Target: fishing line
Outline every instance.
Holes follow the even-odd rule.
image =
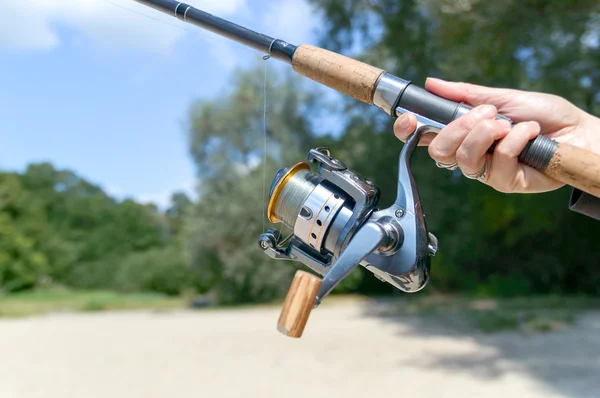
[[[262,229],[265,230],[266,218],[266,210],[267,206],[266,201],[266,180],[267,158],[267,94],[267,60],[271,57],[268,55],[263,56],[264,64],[264,70],[263,93],[263,190],[263,202],[262,206],[263,212],[263,222]]]
[[[267,111],[268,107],[267,100],[267,69],[268,69],[266,61],[270,58],[270,54],[263,55],[264,65],[263,96],[263,186],[262,190],[263,196],[262,202],[263,226],[263,230],[265,229],[266,221],[266,211],[267,205],[266,188],[267,150],[268,146],[267,127]],[[199,35],[206,39],[219,44],[230,43],[222,37],[203,34],[201,30],[191,30],[183,27],[135,10],[109,0],[101,0],[106,3],[137,15],[166,25],[195,35]],[[287,226],[283,223],[282,227]]]

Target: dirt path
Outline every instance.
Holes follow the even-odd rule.
[[[321,307],[313,313],[305,336],[298,340],[282,336],[274,330],[279,308],[265,309],[162,313],[132,312],[77,315],[73,314],[0,321],[0,398],[47,398],[254,397],[314,398],[319,397],[461,397],[545,397],[599,397],[600,382],[600,315],[588,316],[575,330],[533,337],[512,334],[488,336],[462,336],[411,321],[400,321],[364,316],[362,303],[347,303]]]

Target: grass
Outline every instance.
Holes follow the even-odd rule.
[[[505,298],[477,299],[461,296],[453,296],[433,295],[431,296],[412,297],[391,304],[381,315],[388,316],[417,316],[431,318],[452,326],[473,328],[486,333],[491,333],[512,330],[519,330],[525,332],[546,332],[562,330],[569,328],[576,322],[577,315],[589,310],[600,310],[600,298],[588,297],[543,296],[519,298]]]
[[[36,291],[0,296],[0,317],[19,317],[37,315],[55,312],[85,312],[136,309],[154,309],[185,308],[188,304],[183,298],[173,297],[157,294],[135,293],[127,294],[108,291],[77,291],[55,288],[53,289]]]
[[[487,333],[491,333],[509,330],[518,330],[526,332],[545,332],[561,330],[571,327],[576,321],[577,316],[586,310],[600,310],[600,298],[586,297],[542,296],[519,298],[502,298],[476,299],[471,297],[440,295],[405,295],[389,300],[389,305],[379,313],[380,316],[401,317],[415,316],[461,328],[468,327]],[[143,293],[119,293],[111,291],[81,291],[55,287],[50,289],[0,296],[0,317],[19,317],[45,314],[55,312],[89,312],[137,309],[168,309],[189,307],[190,298],[174,297],[159,294]],[[324,301],[323,307],[349,301],[355,302],[367,301],[371,298],[352,295],[331,295]],[[217,306],[205,308],[209,310],[281,307],[283,300],[276,300],[270,303],[227,306]]]

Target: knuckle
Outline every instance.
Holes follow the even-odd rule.
[[[473,162],[473,161],[469,155],[467,150],[463,147],[462,146],[457,150],[456,155],[456,159],[458,163],[467,167],[472,166]]]
[[[514,157],[513,156],[513,155],[509,149],[506,146],[502,145],[498,145],[494,151],[494,156],[496,156],[502,159],[506,159]]]
[[[440,146],[435,144],[431,144],[428,148],[428,152],[430,156],[434,159],[438,160],[442,160],[448,158],[450,154],[448,154],[446,150],[445,152]]]
[[[487,120],[483,120],[478,124],[481,126],[481,130],[485,133],[493,135],[499,129],[499,125],[497,121],[496,120],[486,119]]]
[[[476,119],[472,113],[468,113],[456,119],[456,128],[466,132],[470,131],[475,125],[476,123]]]

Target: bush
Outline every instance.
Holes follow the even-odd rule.
[[[194,285],[193,269],[188,268],[180,248],[174,245],[163,248],[154,249],[126,256],[120,264],[114,277],[113,287],[117,290],[125,292],[148,291],[162,293],[169,295],[178,295],[184,290]]]
[[[176,245],[132,253],[120,259],[113,257],[108,260],[84,263],[77,266],[73,271],[69,279],[69,284],[74,287],[84,289],[109,289],[124,292],[153,292],[171,295],[178,295],[187,290],[202,290],[199,281],[198,271],[188,267],[180,247]]]

